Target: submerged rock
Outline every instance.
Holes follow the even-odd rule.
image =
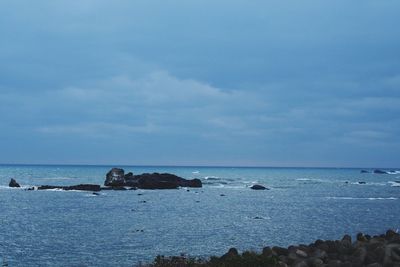
[[[369,171],[365,170],[361,170],[360,173],[371,173]]]
[[[264,186],[256,184],[256,185],[251,186],[250,188],[254,190],[270,190]]]
[[[11,178],[10,182],[9,183],[9,187],[17,187],[17,188],[21,187],[16,181],[15,179]]]
[[[374,172],[376,174],[388,174],[388,172],[378,169],[375,169]]]

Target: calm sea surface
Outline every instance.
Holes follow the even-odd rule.
[[[199,189],[115,191],[102,191],[98,197],[88,192],[64,191],[28,191],[8,188],[9,178],[15,178],[22,186],[39,185],[72,185],[82,183],[103,184],[107,172],[112,166],[54,166],[0,165],[0,263],[5,259],[9,266],[132,266],[140,262],[151,262],[157,254],[176,255],[183,253],[195,256],[223,255],[231,246],[243,250],[259,250],[268,245],[287,246],[291,244],[309,243],[317,239],[337,239],[347,233],[353,236],[359,232],[374,234],[382,233],[390,228],[395,229],[400,228],[400,172],[393,174],[361,174],[359,169],[281,168],[227,168],[195,167],[146,167],[122,166],[126,172],[170,172],[186,178],[200,178],[205,185]],[[259,191],[250,190],[250,186],[256,183],[267,185],[271,190]]]

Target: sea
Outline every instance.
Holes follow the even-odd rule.
[[[261,168],[239,167],[101,166],[27,165],[0,165],[0,262],[5,266],[135,266],[152,262],[157,255],[184,255],[205,258],[214,255],[223,255],[232,246],[240,250],[261,251],[264,246],[288,246],[294,244],[308,244],[318,239],[339,239],[345,234],[355,235],[360,232],[372,235],[384,233],[388,229],[398,230],[400,226],[400,171],[392,168],[390,174],[361,173],[358,168]],[[26,191],[28,187],[40,185],[73,185],[83,183],[103,184],[107,172],[113,167],[121,167],[127,172],[138,174],[147,172],[172,173],[188,179],[199,178],[203,183],[203,188],[183,188],[172,190],[147,190],[103,191],[96,195],[90,192],[50,190],[44,191]],[[15,178],[22,188],[8,188],[9,178]],[[249,188],[255,184],[262,184],[270,190],[257,191]]]

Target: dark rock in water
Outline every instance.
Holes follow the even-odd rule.
[[[359,181],[358,184],[366,184],[366,182],[364,181]]]
[[[100,191],[100,185],[90,184],[78,184],[80,185],[67,186],[65,190],[74,190],[91,191]]]
[[[375,169],[374,172],[376,174],[387,174],[387,172],[379,169]]]
[[[178,184],[170,181],[166,181],[155,179],[153,179],[143,178],[139,180],[138,187],[142,189],[176,189],[180,186]]]
[[[16,180],[12,178],[11,179],[9,183],[9,187],[18,187],[19,189],[20,185],[16,182]]]
[[[138,187],[144,189],[174,189],[180,187],[202,187],[202,183],[199,179],[187,180],[173,174],[165,173],[145,173],[143,174],[134,176],[138,183]]]
[[[256,185],[251,186],[250,188],[254,190],[269,190],[267,188],[261,185],[256,184]]]
[[[124,175],[124,169],[114,168],[107,173],[105,183],[103,183],[107,186],[125,186],[138,188],[143,189],[175,189],[179,187],[202,187],[202,183],[201,180],[197,179],[188,180],[180,177],[173,174],[165,173],[144,173],[139,175],[135,175],[130,172]]]
[[[132,172],[130,172],[124,175],[124,179],[127,180],[133,179],[134,176]]]
[[[101,190],[101,189],[100,185],[88,184],[78,184],[80,185],[66,186],[54,186],[46,185],[40,186],[39,185],[38,190],[58,189],[69,191],[70,190],[90,191],[94,191],[96,192]]]
[[[188,180],[181,178],[180,178],[179,182],[179,186],[184,187],[189,187],[198,188],[202,187],[202,183],[201,180],[196,178],[197,179]]]
[[[361,170],[360,173],[371,173],[369,171],[365,170]]]
[[[105,186],[121,186],[125,185],[125,183],[124,170],[119,168],[112,168],[106,175],[106,179],[104,183]]]
[[[97,196],[101,194],[94,192],[92,194]]]

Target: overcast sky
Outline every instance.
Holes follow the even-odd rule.
[[[5,0],[0,3],[0,163],[31,163],[161,165],[307,166],[370,167],[400,167],[400,1],[340,1],[234,1],[198,1],[132,1],[128,0],[32,1]]]

